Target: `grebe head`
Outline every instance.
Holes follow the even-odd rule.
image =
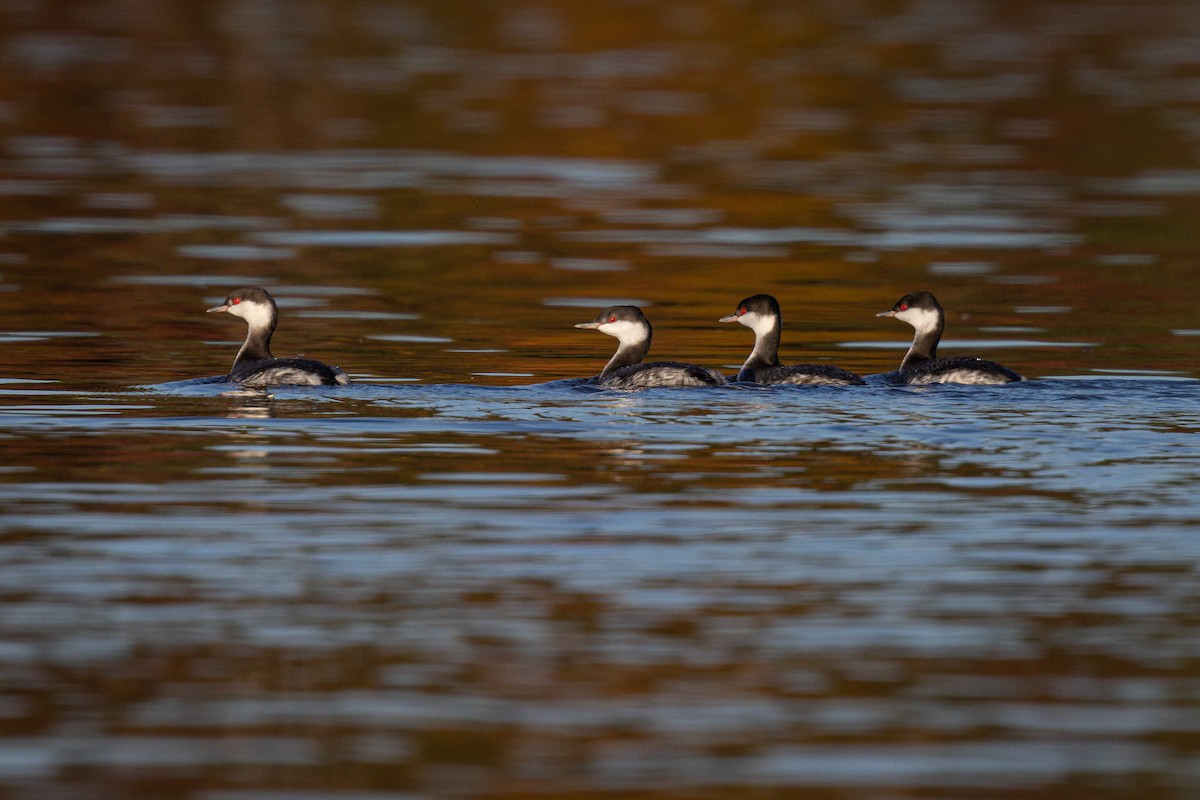
[[[737,322],[751,329],[758,335],[766,334],[779,324],[780,316],[780,309],[777,301],[772,295],[760,294],[745,298],[739,303],[735,312],[718,319],[721,323]]]
[[[251,329],[260,329],[272,327],[277,317],[277,307],[272,297],[266,290],[256,287],[244,287],[234,291],[220,305],[207,309],[207,313],[224,312],[245,319]]]
[[[937,330],[944,322],[944,312],[934,296],[930,292],[922,291],[907,294],[898,300],[890,310],[878,313],[877,317],[892,317],[908,323],[919,333],[927,333]]]
[[[578,323],[574,327],[582,329],[594,329],[616,338],[622,345],[640,343],[651,335],[651,325],[637,306],[611,306],[601,311],[592,322]]]

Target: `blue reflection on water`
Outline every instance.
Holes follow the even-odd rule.
[[[310,740],[263,734],[271,728],[356,731],[355,758],[368,763],[410,753],[412,737],[449,727],[606,742],[588,755],[589,786],[708,785],[737,774],[739,785],[889,786],[918,774],[927,786],[977,786],[981,776],[1054,782],[1075,774],[1183,773],[1177,755],[1157,738],[1196,734],[1195,682],[1176,671],[1197,657],[1194,531],[1200,527],[1197,382],[1056,380],[997,387],[748,387],[620,393],[565,381],[517,387],[356,385],[239,392],[211,378],[72,397],[24,395],[0,417],[0,435],[120,442],[147,436],[193,467],[130,481],[58,479],[43,468],[6,475],[0,593],[9,598],[0,628],[0,671],[120,668],[148,649],[184,652],[217,648],[226,658],[283,652],[319,659],[348,651],[378,653],[387,661],[360,686],[243,692],[190,678],[164,683],[120,709],[121,732],[95,736],[54,730],[10,742],[0,778],[40,779],[111,756],[131,768],[240,763],[235,747],[253,747],[255,764],[320,764]],[[638,694],[593,695],[594,688],[555,677],[555,665],[582,658],[594,669],[677,672]],[[1127,672],[1079,683],[1078,673],[989,675],[993,666],[1099,658]],[[939,742],[927,745],[870,744],[898,725]],[[586,597],[595,615],[582,629],[560,610]],[[511,755],[510,769],[545,767],[540,755]],[[833,689],[847,681],[876,687],[866,696]],[[162,416],[155,408],[184,401],[188,413]],[[493,690],[469,677],[480,670],[501,684]],[[143,731],[166,731],[151,748]]]

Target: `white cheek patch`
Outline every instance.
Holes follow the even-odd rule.
[[[928,309],[910,308],[903,311],[899,311],[894,314],[896,318],[908,323],[917,331],[923,333],[932,331],[937,328],[939,317],[936,310]]]
[[[645,332],[643,326],[633,322],[622,320],[614,322],[605,322],[598,327],[601,332],[616,338],[622,343],[639,342],[645,338]]]
[[[777,319],[774,315],[766,314],[760,314],[756,312],[748,312],[737,320],[743,325],[753,330],[757,337],[767,334],[774,328],[777,323]]]
[[[236,305],[229,305],[228,313],[245,319],[251,328],[263,328],[270,325],[271,317],[270,307],[266,304],[244,301]]]

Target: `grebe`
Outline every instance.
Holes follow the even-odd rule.
[[[760,294],[742,300],[734,313],[720,318],[721,323],[738,322],[755,332],[755,342],[752,352],[738,373],[737,380],[769,384],[820,385],[862,385],[866,382],[858,376],[843,369],[830,365],[780,365],[778,353],[782,324],[779,304],[772,295]]]
[[[232,292],[221,305],[207,309],[208,313],[225,312],[244,319],[248,326],[247,338],[238,353],[227,379],[254,388],[282,384],[307,385],[344,385],[350,383],[350,378],[340,369],[315,360],[303,358],[273,358],[270,349],[270,341],[277,324],[278,313],[275,301],[266,290],[256,287],[245,287]]]
[[[998,363],[974,357],[936,358],[936,350],[944,329],[945,322],[943,309],[931,293],[923,291],[907,294],[898,300],[892,309],[875,315],[882,317],[893,317],[912,325],[915,330],[913,343],[901,363],[898,373],[899,382],[915,385],[925,385],[937,383],[984,384],[1000,384],[1026,380],[1023,376]]]
[[[617,351],[599,375],[588,382],[609,388],[636,389],[660,387],[687,387],[724,385],[726,378],[716,371],[692,364],[673,362],[640,363],[651,345],[652,327],[640,309],[634,306],[612,306],[601,311],[593,321],[574,325],[581,329],[594,329],[618,339]]]

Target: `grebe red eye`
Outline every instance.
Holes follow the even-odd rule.
[[[747,309],[744,307],[740,308],[739,307],[738,314],[740,315],[744,315],[747,313]]]
[[[615,322],[617,318],[616,319],[615,315],[609,317],[608,322]]]
[[[901,304],[900,309],[901,311],[905,311],[909,309],[907,304]]]
[[[230,305],[235,305],[240,303],[242,298],[238,298],[234,297],[236,298],[231,298],[229,302]]]

